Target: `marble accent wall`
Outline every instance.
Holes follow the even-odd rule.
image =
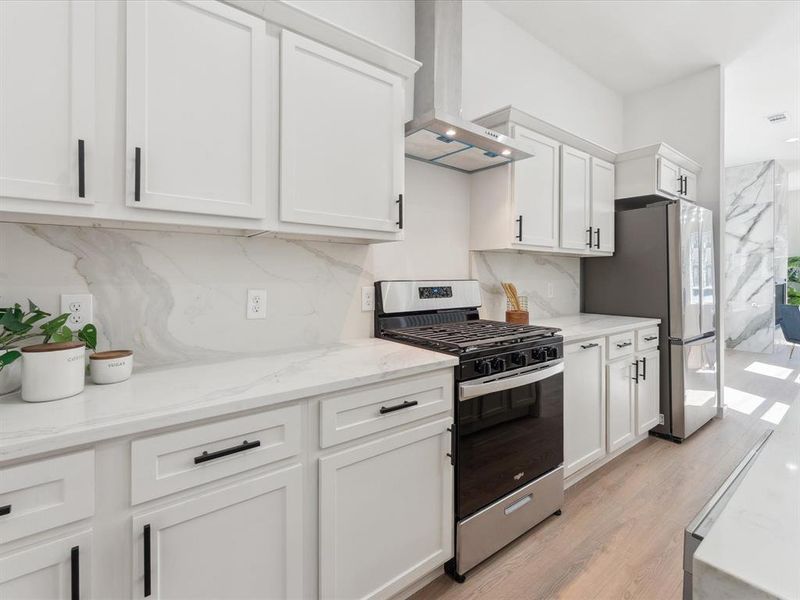
[[[562,257],[516,252],[473,252],[471,260],[473,277],[480,281],[483,304],[481,316],[488,319],[505,320],[506,298],[500,282],[511,282],[515,284],[520,295],[527,296],[531,323],[535,323],[538,318],[577,314],[580,310],[580,258]]]
[[[773,351],[775,335],[775,283],[780,281],[779,268],[786,263],[786,235],[781,198],[785,197],[785,172],[774,160],[725,169],[726,175],[725,272],[727,294],[726,327],[726,347],[744,351],[769,353]]]

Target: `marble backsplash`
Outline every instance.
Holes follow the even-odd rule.
[[[527,296],[531,323],[535,323],[537,318],[562,316],[578,313],[580,309],[580,258],[562,257],[516,252],[472,252],[472,275],[480,281],[483,304],[481,316],[488,319],[505,320],[506,298],[500,282],[514,282],[521,296]]]
[[[775,335],[775,283],[784,279],[787,249],[785,219],[780,218],[784,210],[782,200],[785,196],[785,172],[774,160],[726,169],[727,208],[725,229],[726,241],[725,273],[727,294],[726,303],[726,347],[751,352],[772,352]]]

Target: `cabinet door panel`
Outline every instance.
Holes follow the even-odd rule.
[[[134,555],[134,598],[142,598],[144,591],[145,566],[144,562],[145,526],[149,525],[151,555],[150,564],[152,598],[206,598],[210,600],[222,598],[289,598],[302,597],[302,467],[298,465],[283,470],[244,481],[149,513],[138,515],[133,519]]]
[[[671,162],[659,156],[658,161],[658,189],[667,194],[678,197],[680,189],[680,170],[678,166]]]
[[[72,536],[38,544],[24,551],[10,555],[0,559],[0,598],[11,600],[29,599],[34,600],[72,600],[73,576],[77,573],[79,598],[91,598],[91,531],[86,531]]]
[[[684,169],[680,169],[680,175],[686,178],[685,191],[682,197],[692,201],[697,201],[697,175]]]
[[[606,455],[605,425],[606,421],[605,398],[604,337],[592,340],[565,346],[564,399],[564,451],[565,477],[571,474]]]
[[[660,369],[659,352],[657,349],[637,357],[645,361],[639,371],[644,374],[636,388],[636,435],[642,435],[659,424],[660,398]]]
[[[452,466],[446,454],[450,452],[450,435],[447,429],[453,424],[449,417],[320,459],[320,593],[323,598],[388,598],[452,556],[453,494]]]
[[[404,96],[401,78],[350,56],[284,30],[281,41],[281,138],[280,219],[287,222],[377,231],[397,231],[399,210],[397,201],[403,190],[404,164],[403,104]]]
[[[265,25],[262,20],[219,2],[196,2],[188,0],[166,0],[162,2],[127,2],[127,105],[128,205],[152,209],[243,217],[261,217],[265,216],[267,124],[267,103],[277,101],[267,96]],[[141,147],[140,200],[135,199],[135,150]]]
[[[2,0],[0,4],[0,196],[31,199],[85,203],[92,197],[92,185],[86,185],[84,197],[79,197],[78,180],[78,139],[84,140],[85,172],[87,177],[93,165],[94,139],[94,2],[81,1],[39,2]]]
[[[607,366],[608,411],[607,430],[608,451],[613,452],[634,439],[635,416],[634,393],[634,384],[632,378],[634,374],[632,361],[628,359],[623,359]]]
[[[591,162],[592,167],[591,182],[591,210],[592,216],[591,220],[594,231],[594,249],[603,252],[614,252],[614,206],[615,202],[614,193],[615,168],[614,164],[592,157]]]
[[[589,155],[568,146],[561,146],[561,247],[580,250],[588,250],[589,246],[590,208],[590,159]]]
[[[535,156],[512,164],[513,195],[516,207],[514,219],[522,217],[522,240],[517,240],[521,244],[552,248],[558,246],[559,200],[559,168],[560,160],[559,143],[539,134],[515,125],[514,138],[523,140],[529,145],[535,148]],[[520,231],[515,227],[515,235]]]

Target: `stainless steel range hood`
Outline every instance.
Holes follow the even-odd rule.
[[[415,77],[414,119],[406,124],[406,156],[465,172],[475,172],[533,156],[533,151],[525,145],[504,135],[461,118],[462,36],[462,0],[415,0],[416,58],[423,63]]]

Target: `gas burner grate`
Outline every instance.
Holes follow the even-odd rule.
[[[559,329],[532,325],[519,325],[495,321],[477,320],[455,322],[387,330],[383,332],[387,336],[406,341],[450,350],[463,351],[469,348],[474,348],[499,344],[505,344],[515,341],[530,339],[553,335]]]

